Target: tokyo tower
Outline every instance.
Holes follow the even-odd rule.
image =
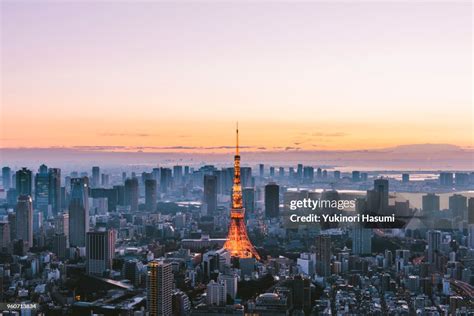
[[[260,261],[260,256],[252,244],[248,237],[244,219],[245,215],[245,209],[243,208],[242,197],[242,192],[240,170],[239,139],[238,130],[238,126],[237,125],[236,134],[236,153],[234,157],[234,178],[232,192],[232,206],[230,215],[231,217],[231,221],[229,227],[228,236],[223,248],[229,251],[232,257],[245,258],[249,258],[253,257]]]

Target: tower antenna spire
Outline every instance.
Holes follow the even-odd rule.
[[[239,155],[239,135],[238,124],[238,120],[236,123],[236,155]]]

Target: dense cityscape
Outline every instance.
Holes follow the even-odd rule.
[[[241,165],[238,147],[233,166],[160,166],[140,171],[108,169],[106,165],[68,172],[43,164],[35,171],[25,167],[14,170],[7,166],[2,168],[0,240],[0,293],[3,315],[430,315],[473,315],[474,292],[472,273],[474,266],[474,198],[469,195],[474,187],[474,172],[433,172],[432,176],[416,177],[417,172],[344,172],[300,164],[296,166],[246,165],[244,153]],[[356,200],[354,209],[343,209],[342,213],[361,213],[396,214],[398,222],[390,226],[347,223],[293,223],[288,220],[290,200]],[[308,208],[301,214],[320,213],[337,214],[338,208]]]

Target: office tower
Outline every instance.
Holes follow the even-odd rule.
[[[284,167],[279,167],[279,176],[280,178],[284,178],[285,174],[285,171]]]
[[[137,178],[129,178],[125,180],[124,197],[124,202],[126,206],[130,206],[130,211],[133,212],[137,212],[138,210],[139,191],[138,186],[139,186]]]
[[[157,181],[154,179],[148,179],[146,180],[145,181],[145,202],[146,210],[149,211],[156,211],[157,207]]]
[[[102,187],[109,187],[109,174],[103,174],[105,173],[101,174],[101,181],[100,183]]]
[[[456,186],[464,186],[469,184],[469,174],[467,173],[455,173],[455,178],[454,178]]]
[[[452,186],[453,184],[453,173],[449,172],[441,172],[439,176],[439,181],[440,185],[445,186]]]
[[[474,224],[474,199],[472,196],[468,201],[468,224]]]
[[[184,175],[185,177],[189,175],[190,173],[190,167],[188,166],[184,166]]]
[[[361,180],[360,177],[360,172],[358,171],[352,171],[352,180],[353,182],[357,182]]]
[[[275,177],[275,167],[271,166],[269,170],[270,172],[270,177],[273,178]]]
[[[262,178],[264,177],[264,164],[259,164],[259,177]]]
[[[114,257],[115,247],[115,234],[114,230],[101,230],[99,231],[91,231],[87,233],[86,242],[86,270],[88,274],[102,275],[107,270],[112,270],[112,261]]]
[[[334,178],[336,179],[340,179],[341,174],[340,171],[336,170],[335,172],[334,170]]]
[[[71,190],[69,206],[69,242],[71,247],[86,247],[86,234],[89,230],[89,182],[87,177],[83,177],[81,178],[71,178]]]
[[[175,166],[173,166],[173,179],[174,183],[179,185],[182,183],[183,173],[183,167],[179,165]]]
[[[311,281],[308,277],[303,277],[300,275],[296,275],[292,283],[293,296],[292,299],[294,308],[300,310],[309,310],[311,307]]]
[[[265,216],[268,218],[274,218],[279,216],[279,186],[275,183],[270,183],[265,186]]]
[[[0,224],[0,252],[7,252],[8,247],[10,247],[11,237],[10,227],[10,223],[7,221],[1,221]]]
[[[23,195],[27,195],[32,196],[32,171],[26,168],[22,168],[22,169],[17,171],[16,174],[16,189],[18,196]]]
[[[359,224],[354,224],[352,231],[352,250],[353,254],[360,255],[372,254],[372,229],[366,228]]]
[[[255,189],[252,187],[247,187],[243,189],[243,205],[246,212],[246,214],[254,214],[256,210],[255,207]]]
[[[69,213],[60,213],[55,217],[54,222],[54,230],[56,234],[64,234],[68,239],[69,237]]]
[[[431,230],[427,232],[428,247],[427,251],[428,255],[428,261],[430,264],[434,264],[435,262],[436,253],[439,251],[441,243],[441,233],[442,232],[438,231]]]
[[[141,282],[141,270],[143,266],[142,262],[136,259],[132,259],[130,260],[126,260],[123,265],[122,270],[122,278],[129,280],[134,286],[139,286]]]
[[[2,184],[5,191],[9,190],[11,187],[11,170],[8,166],[2,168]]]
[[[207,285],[207,292],[206,299],[207,299],[206,303],[211,306],[225,306],[227,294],[226,287],[223,283],[213,281],[215,280],[211,280]]]
[[[427,194],[422,196],[422,210],[427,214],[440,211],[440,197],[437,195],[433,193],[429,193]]]
[[[467,197],[459,194],[453,194],[453,195],[449,197],[449,208],[453,213],[456,216],[458,216],[464,219],[467,211]]]
[[[91,186],[92,188],[96,188],[100,186],[100,168],[97,166],[93,166],[92,169],[92,173]]]
[[[252,169],[249,167],[241,167],[241,182],[243,187],[252,186]]]
[[[203,200],[203,204],[206,209],[206,215],[208,215],[212,216],[216,214],[217,210],[217,176],[215,175],[204,175],[204,185]]]
[[[403,173],[402,176],[402,182],[404,183],[408,183],[410,180],[410,175],[407,173]]]
[[[302,164],[298,164],[297,167],[297,171],[296,175],[298,179],[302,179],[303,175],[303,166]]]
[[[163,193],[167,193],[168,191],[171,187],[172,176],[172,172],[171,169],[167,168],[161,168],[160,171],[160,191]]]
[[[318,167],[316,172],[316,176],[318,179],[322,178],[322,169],[319,167]]]
[[[49,175],[47,166],[43,164],[40,167],[37,174],[35,176],[35,207],[46,215],[46,218],[48,214],[49,196],[49,190],[50,186],[49,181]]]
[[[324,179],[326,179],[328,175],[328,173],[326,169],[324,169],[322,173],[323,180]]]
[[[236,154],[234,157],[234,182],[232,192],[232,198],[231,219],[228,232],[228,236],[223,248],[229,251],[232,257],[245,258],[251,258],[253,257],[260,261],[260,256],[252,244],[247,234],[245,222],[245,209],[243,208],[242,195],[242,191],[240,175],[240,159],[239,148],[238,127],[236,133]]]
[[[331,239],[330,235],[318,235],[316,238],[316,258],[317,262],[316,267],[316,271],[318,275],[325,277],[329,276],[331,273]]]
[[[27,243],[27,247],[29,248],[33,247],[33,211],[32,200],[30,196],[26,195],[19,195],[16,212],[16,240],[22,240]]]
[[[289,167],[289,177],[290,179],[294,179],[296,177],[296,173],[295,172],[294,167]]]
[[[314,168],[310,166],[305,166],[303,169],[303,177],[306,182],[312,182],[314,178]]]
[[[388,209],[389,195],[389,183],[387,179],[375,179],[374,182],[374,189],[367,191],[367,198],[368,206],[367,204],[369,210],[375,212],[382,212]]]
[[[33,234],[35,235],[39,233],[42,227],[43,223],[43,214],[42,212],[38,210],[34,210],[33,213]]]
[[[127,177],[127,173],[126,172],[122,172],[122,182],[124,182],[125,181]]]
[[[68,247],[67,236],[68,235],[56,233],[53,238],[53,252],[57,255],[59,259],[65,259],[66,257],[66,252]]]
[[[61,180],[61,169],[57,168],[50,168],[48,172],[49,176],[49,205],[51,206],[52,214],[55,217],[62,209]]]
[[[360,175],[360,180],[363,181],[367,181],[368,179],[368,174],[366,172],[362,172]]]
[[[172,295],[173,277],[171,264],[155,260],[148,263],[147,280],[147,307],[149,316],[157,316],[159,315],[168,316],[172,315]]]

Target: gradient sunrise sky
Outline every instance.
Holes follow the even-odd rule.
[[[84,2],[1,1],[1,147],[100,146],[147,146],[153,151],[182,145],[184,151],[199,147],[216,147],[233,145],[235,120],[241,125],[241,142],[254,149],[346,150],[380,148],[406,144],[445,143],[466,147],[473,146],[472,71],[472,5],[470,1],[422,2],[409,1],[393,2],[372,1],[281,3],[263,2],[222,3],[212,2]]]

